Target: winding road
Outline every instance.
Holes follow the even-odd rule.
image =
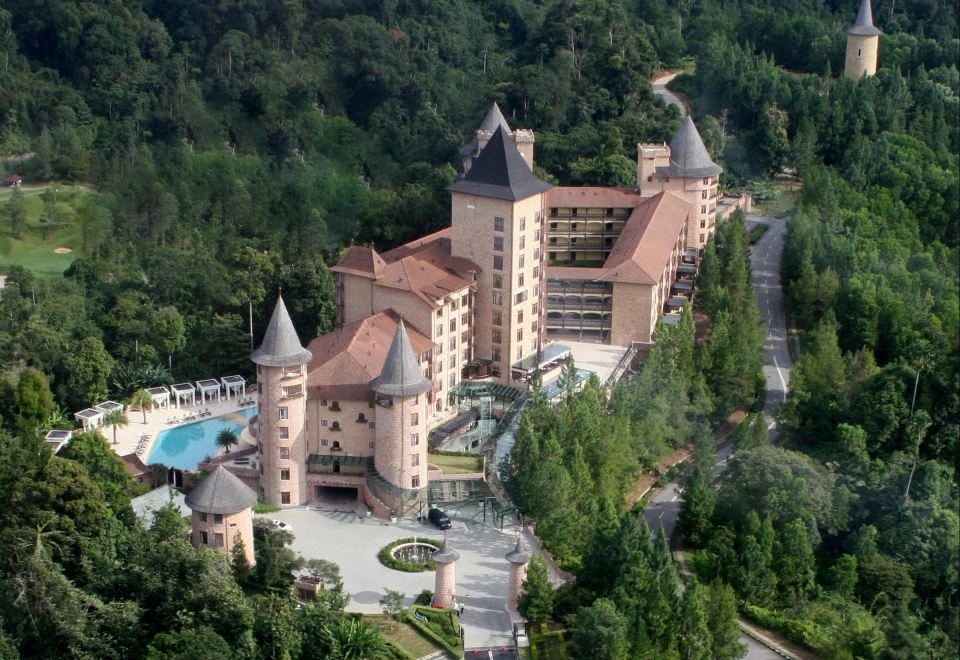
[[[748,219],[748,227],[760,222],[768,224],[769,228],[764,235],[753,247],[751,253],[751,279],[757,295],[757,302],[761,320],[767,327],[764,349],[765,362],[763,372],[766,378],[766,397],[763,411],[771,441],[775,443],[777,436],[774,414],[786,399],[792,362],[787,343],[786,323],[779,272],[786,227],[786,220],[750,215]],[[672,537],[680,511],[682,488],[678,481],[672,481],[652,499],[644,511],[644,517],[653,532],[662,526],[668,537]],[[745,633],[740,639],[747,647],[746,659],[751,660],[772,660],[788,654],[775,651]],[[734,451],[732,443],[719,448],[717,453],[716,474],[720,474],[725,470]]]

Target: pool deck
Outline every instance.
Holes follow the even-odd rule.
[[[149,442],[139,456],[146,463],[158,435],[163,431],[187,424],[224,415],[229,413],[248,410],[257,406],[247,406],[241,407],[237,405],[238,398],[226,399],[219,402],[215,400],[205,405],[183,406],[179,409],[171,407],[170,409],[160,408],[147,412],[146,417],[147,423],[143,424],[143,413],[136,409],[126,411],[128,426],[116,428],[117,444],[113,444],[113,429],[109,426],[102,426],[99,431],[119,456],[135,453],[142,434],[150,435]],[[209,409],[212,415],[185,422],[181,421],[176,424],[167,424],[168,420],[175,417],[181,420],[190,413],[194,414],[201,409]],[[240,443],[233,451],[251,446],[249,441],[250,435],[244,430],[240,437]],[[249,394],[244,398],[256,400],[256,394]]]

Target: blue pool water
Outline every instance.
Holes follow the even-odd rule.
[[[210,418],[163,431],[159,435],[149,455],[147,464],[160,463],[170,467],[192,470],[208,456],[214,456],[220,451],[216,445],[216,438],[221,429],[232,429],[238,436],[246,426],[248,419],[257,413],[257,407],[250,407],[223,416]]]

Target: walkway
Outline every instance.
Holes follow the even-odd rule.
[[[667,105],[677,105],[683,118],[689,113],[689,109],[682,99],[667,89],[667,85],[681,72],[666,73],[652,80],[651,81],[654,93],[660,96]]]

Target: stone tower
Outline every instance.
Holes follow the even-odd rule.
[[[508,580],[508,590],[506,608],[507,612],[515,612],[517,608],[518,599],[521,593],[523,583],[526,578],[528,565],[531,558],[531,553],[525,548],[521,537],[518,535],[517,542],[514,550],[507,554],[505,558],[510,564],[510,574]]]
[[[715,231],[718,183],[722,168],[713,162],[691,117],[687,115],[683,123],[668,145],[660,144],[638,144],[637,190],[646,198],[664,192],[671,192],[687,201],[691,208],[687,229],[687,244],[692,247],[703,248]]]
[[[266,503],[280,506],[305,504],[308,499],[306,476],[306,366],[313,355],[301,345],[282,298],[278,297],[277,303],[260,347],[251,354],[251,360],[256,364],[259,396],[258,437],[258,456],[261,496]]]
[[[370,485],[379,499],[401,516],[411,513],[418,506],[427,485],[427,399],[424,395],[432,388],[432,381],[423,376],[402,319],[398,325],[380,375],[369,383],[375,395],[376,417],[374,466],[379,477],[390,486],[384,488],[374,480]]]
[[[257,501],[256,494],[225,468],[220,466],[196,486],[185,498],[185,503],[192,511],[192,542],[197,547],[206,547],[229,556],[238,539],[242,541],[248,563],[252,566],[255,562],[252,514],[252,508]]]
[[[877,66],[880,30],[874,26],[873,21],[870,0],[862,0],[855,23],[847,31],[847,42],[845,62],[845,74],[854,79],[876,74]]]
[[[458,553],[448,548],[445,537],[441,549],[433,553],[431,557],[436,564],[434,593],[431,606],[440,609],[456,609],[456,591],[455,562],[460,558]]]
[[[545,274],[543,264],[543,231],[545,192],[552,186],[536,177],[503,126],[499,126],[464,176],[451,185],[451,251],[454,256],[468,258],[481,267],[477,279],[477,308],[474,358],[490,361],[491,374],[506,384],[512,381],[511,365],[529,356],[534,356],[541,347]]]

